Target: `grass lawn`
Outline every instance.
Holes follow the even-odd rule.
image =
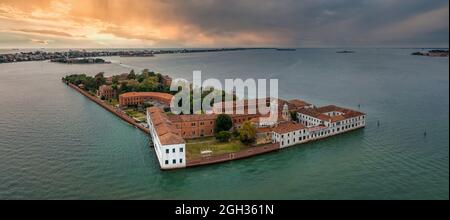
[[[113,99],[109,100],[105,100],[105,103],[114,107],[118,105],[119,105],[119,103],[118,99]]]
[[[133,109],[128,109],[124,110],[126,114],[138,120],[143,122],[146,121],[146,115],[144,113],[137,111]]]
[[[218,155],[235,152],[247,149],[250,147],[244,144],[238,139],[233,139],[229,142],[223,143],[219,142],[213,137],[206,137],[204,138],[199,138],[191,140],[187,140],[186,147],[186,155],[187,159],[193,159],[202,157],[201,151],[212,151],[212,153],[208,155],[213,156]]]

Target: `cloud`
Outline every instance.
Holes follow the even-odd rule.
[[[447,5],[440,8],[429,11],[424,12],[393,23],[380,28],[371,33],[373,37],[381,39],[401,39],[408,38],[414,36],[432,33],[439,30],[448,32],[449,22],[449,9]]]
[[[42,30],[24,29],[13,29],[10,31],[16,32],[20,32],[34,34],[48,35],[64,37],[75,37],[75,36],[66,32],[51,30]]]
[[[48,45],[50,41],[48,40],[44,40],[34,39],[30,39],[30,40],[32,43],[44,45]]]
[[[263,3],[259,0],[189,0],[177,1],[155,0],[76,0],[1,0],[0,5],[0,32],[7,32],[25,36],[32,35],[34,40],[43,36],[52,37],[59,42],[70,42],[70,46],[101,46],[108,45],[114,47],[168,47],[172,46],[183,47],[261,46],[331,46],[398,45],[410,44],[419,46],[426,45],[448,45],[448,0],[425,1],[421,0],[342,0],[338,1],[318,0],[267,0]]]

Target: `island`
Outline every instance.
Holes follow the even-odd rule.
[[[212,49],[176,49],[154,50],[149,50],[145,49],[139,50],[100,50],[102,51],[96,50],[89,51],[87,50],[74,50],[55,52],[38,51],[30,52],[24,52],[5,54],[0,54],[0,64],[3,63],[24,62],[29,61],[40,61],[58,59],[90,58],[91,57],[108,57],[112,56],[129,57],[152,57],[159,54],[193,53],[215,52],[238,51],[246,50],[269,49],[274,49],[272,48],[216,48]]]
[[[448,57],[449,55],[449,50],[442,50],[439,49],[435,50],[430,50],[426,52],[415,52],[410,55],[421,56],[438,57]]]
[[[364,128],[366,124],[365,114],[359,111],[333,105],[316,106],[300,99],[287,100],[270,98],[255,100],[243,100],[243,113],[223,113],[225,102],[219,103],[212,103],[212,112],[199,112],[195,114],[191,108],[190,114],[175,114],[171,112],[170,106],[175,94],[169,90],[173,79],[168,75],[163,75],[147,69],[138,74],[133,71],[107,77],[102,72],[92,76],[81,74],[68,75],[61,80],[69,86],[123,120],[141,130],[151,137],[151,144],[161,169],[166,170],[200,166],[236,160],[276,151],[329,137]],[[270,118],[259,113],[258,108],[252,101],[261,101],[272,109],[277,109],[278,113],[275,117]],[[213,91],[203,91],[200,102]],[[212,95],[223,96],[227,94],[223,91]],[[233,100],[232,106],[238,107]],[[234,100],[239,99],[234,95]]]
[[[52,59],[51,62],[54,62],[68,64],[110,64],[111,62],[105,60],[100,58],[68,58],[59,58],[55,59]]]
[[[275,50],[280,51],[296,51],[296,49],[294,48],[278,48]]]
[[[355,53],[355,51],[344,50],[342,51],[338,51],[335,53],[340,53],[344,54],[351,53]]]

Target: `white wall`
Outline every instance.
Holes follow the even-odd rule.
[[[161,166],[162,169],[166,169],[181,168],[186,167],[186,160],[185,153],[186,149],[185,144],[178,144],[174,145],[163,145],[161,148],[161,157],[159,158]]]
[[[313,131],[306,129],[299,130],[282,134],[274,132],[272,134],[272,143],[279,143],[281,148],[289,147],[290,146],[307,142],[324,138],[343,133],[360,128],[365,127],[365,116],[358,116],[360,117],[351,118],[343,121],[339,123],[329,123],[327,127],[319,130]]]
[[[152,122],[150,114],[147,111],[147,121],[150,132],[154,146],[154,149],[160,164],[161,169],[169,169],[182,168],[186,167],[186,149],[185,144],[166,145],[162,145]]]

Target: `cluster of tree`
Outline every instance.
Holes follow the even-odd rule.
[[[242,124],[240,130],[239,128],[240,138],[241,142],[242,142],[245,144],[250,144],[255,142],[256,140],[256,129],[254,125],[249,121],[247,121]]]
[[[230,130],[232,127],[232,120],[230,116],[225,114],[220,114],[222,115],[218,115],[217,120],[216,118],[214,130],[216,135],[215,136],[218,141],[223,142],[227,142],[231,139],[232,135],[230,131]]]
[[[106,83],[106,80],[103,72],[96,74],[93,78],[92,76],[88,76],[85,74],[75,74],[64,77],[63,79],[65,82],[73,84],[79,86],[79,85],[83,85],[85,90],[96,92],[100,86]]]
[[[128,81],[119,82],[119,76],[114,76],[112,80],[113,86],[115,85],[119,89],[118,93],[135,92],[162,92],[169,93],[171,89],[163,84],[163,76],[159,73],[152,72],[147,69],[144,69],[141,74],[136,74],[134,70],[129,73],[127,79],[130,80],[134,80],[138,83],[131,83]]]
[[[241,128],[232,132],[229,131],[232,127],[232,120],[230,116],[225,114],[222,114],[217,117],[214,130],[216,135],[215,136],[218,141],[223,142],[227,142],[233,137],[231,136],[239,137],[241,141],[245,144],[251,144],[255,142],[256,140],[256,127],[249,121],[244,122],[241,126]]]
[[[191,85],[190,93],[189,98],[190,96],[190,109],[189,114],[202,114],[207,111],[212,109],[213,105],[219,101],[220,100],[224,101],[227,95],[226,91],[220,90],[216,90],[213,88],[207,89],[201,88],[192,88],[192,86]],[[207,109],[203,109],[204,106],[201,106],[206,97],[209,96],[208,99],[212,97],[213,97],[211,100]],[[201,112],[194,112],[194,103],[196,103],[200,104],[201,110]],[[199,91],[201,89],[200,98],[194,98],[194,93]],[[174,95],[181,91],[181,85],[178,90],[179,91],[171,91],[170,93]],[[237,100],[237,96],[233,94],[233,101]],[[182,100],[180,100],[178,104],[178,106],[182,106]]]

